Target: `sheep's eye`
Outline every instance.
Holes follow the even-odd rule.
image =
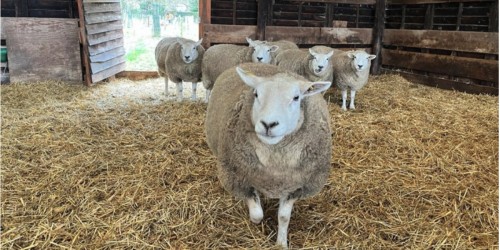
[[[293,101],[298,101],[299,100],[299,96],[295,96],[293,99]]]
[[[254,94],[255,98],[259,98],[258,97],[257,91],[254,91]]]

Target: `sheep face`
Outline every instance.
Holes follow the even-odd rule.
[[[350,59],[352,59],[351,61],[351,65],[354,70],[360,72],[358,71],[363,71],[369,68],[373,59],[376,58],[376,55],[372,55],[367,53],[364,51],[351,51],[347,53],[347,54]]]
[[[267,42],[256,40],[254,41],[249,38],[247,38],[247,42],[249,43],[249,46],[253,48],[252,58],[252,62],[257,63],[263,63],[268,64],[271,62],[272,58],[271,53],[276,51],[280,48],[276,45],[268,45]]]
[[[262,77],[256,76],[252,73],[237,67],[236,70],[243,82],[254,90],[255,97],[252,109],[251,119],[257,136],[261,142],[272,145],[278,143],[287,135],[291,134],[301,128],[304,114],[301,106],[301,102],[304,97],[317,94],[327,90],[330,86],[332,82],[309,82],[295,77],[286,73],[279,73],[270,77]]]
[[[335,51],[332,51],[326,54],[320,53],[316,53],[313,49],[309,49],[309,52],[312,57],[309,64],[310,69],[315,75],[319,76],[321,75],[329,69],[329,62],[334,52]]]
[[[202,42],[202,38],[197,42],[187,42],[180,40],[178,40],[178,42],[181,46],[181,55],[180,55],[183,61],[188,64],[193,62],[194,61],[198,58],[198,46],[200,46]]]

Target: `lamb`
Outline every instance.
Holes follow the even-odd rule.
[[[183,88],[182,81],[192,82],[192,94],[191,99],[196,101],[196,92],[197,84],[201,79],[201,66],[202,60],[205,50],[201,45],[202,39],[196,42],[191,40],[178,37],[173,37],[171,38],[163,38],[157,45],[155,49],[155,58],[157,63],[159,75],[165,78],[165,94],[168,95],[168,83],[169,79],[177,85],[177,100],[182,102],[183,96]]]
[[[324,46],[314,46],[307,51],[299,50],[286,50],[279,53],[276,59],[276,65],[281,68],[301,75],[311,81],[323,81],[327,80],[331,81],[331,76],[332,68],[330,60],[334,52],[332,48]]]
[[[354,104],[356,92],[360,90],[364,86],[365,86],[368,80],[371,61],[376,58],[376,55],[372,55],[362,50],[354,50],[348,51],[336,52],[332,59],[332,74],[333,72],[332,84],[334,84],[341,90],[342,100],[342,110],[346,111],[347,88],[350,88],[350,103],[349,108],[353,110],[356,108]]]
[[[329,174],[332,144],[327,104],[320,93],[328,89],[332,82],[310,82],[298,75],[278,68],[278,66],[249,63],[225,71],[216,81],[208,105],[205,127],[208,145],[218,160],[218,177],[224,188],[238,198],[245,199],[249,209],[250,220],[254,223],[260,223],[263,217],[259,194],[279,201],[277,244],[287,248],[287,231],[293,205],[296,200],[314,195],[320,191],[326,182]]]
[[[228,69],[245,62],[251,62],[269,64],[271,60],[271,56],[270,53],[276,51],[280,47],[273,45],[268,45],[265,43],[253,41],[252,39],[246,38],[250,46],[241,46],[230,44],[223,44],[215,45],[206,50],[202,64],[202,81],[206,91],[206,100],[207,102],[214,84],[218,76]]]

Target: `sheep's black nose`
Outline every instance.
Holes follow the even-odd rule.
[[[190,56],[185,56],[185,59],[188,60],[189,60]]]
[[[363,66],[364,65],[358,65],[358,66],[360,70]]]
[[[259,62],[262,61],[263,58],[261,57],[257,57],[257,59]]]
[[[279,125],[279,122],[275,121],[276,122],[267,123],[263,121],[261,121],[261,123],[266,129],[267,130],[268,130]]]
[[[324,66],[318,66],[318,67],[320,70],[323,69]]]

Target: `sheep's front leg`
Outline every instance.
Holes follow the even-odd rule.
[[[176,82],[177,92],[177,101],[182,101],[183,97],[183,82],[181,81],[177,83]]]
[[[263,218],[263,212],[260,201],[260,197],[256,191],[254,191],[246,198],[246,202],[247,204],[249,209],[250,219],[253,223],[257,224],[261,222]]]
[[[207,89],[206,90],[206,94],[205,99],[206,103],[208,103],[211,92],[211,90]]]
[[[353,110],[355,109],[354,101],[355,99],[356,91],[351,89],[350,94],[350,104],[349,108]]]
[[[346,105],[347,93],[347,89],[343,89],[341,90],[342,100],[342,110],[346,111],[347,110]]]
[[[196,92],[197,90],[197,82],[192,82],[192,95],[191,97],[192,101],[195,101],[197,96]]]
[[[293,198],[291,199],[288,197],[284,197],[286,198],[281,198],[279,203],[278,218],[278,226],[277,245],[281,245],[284,249],[288,247],[287,240],[288,227],[294,202],[297,200]]]
[[[168,96],[168,84],[169,80],[168,77],[166,77],[164,78],[165,86],[165,96]]]

